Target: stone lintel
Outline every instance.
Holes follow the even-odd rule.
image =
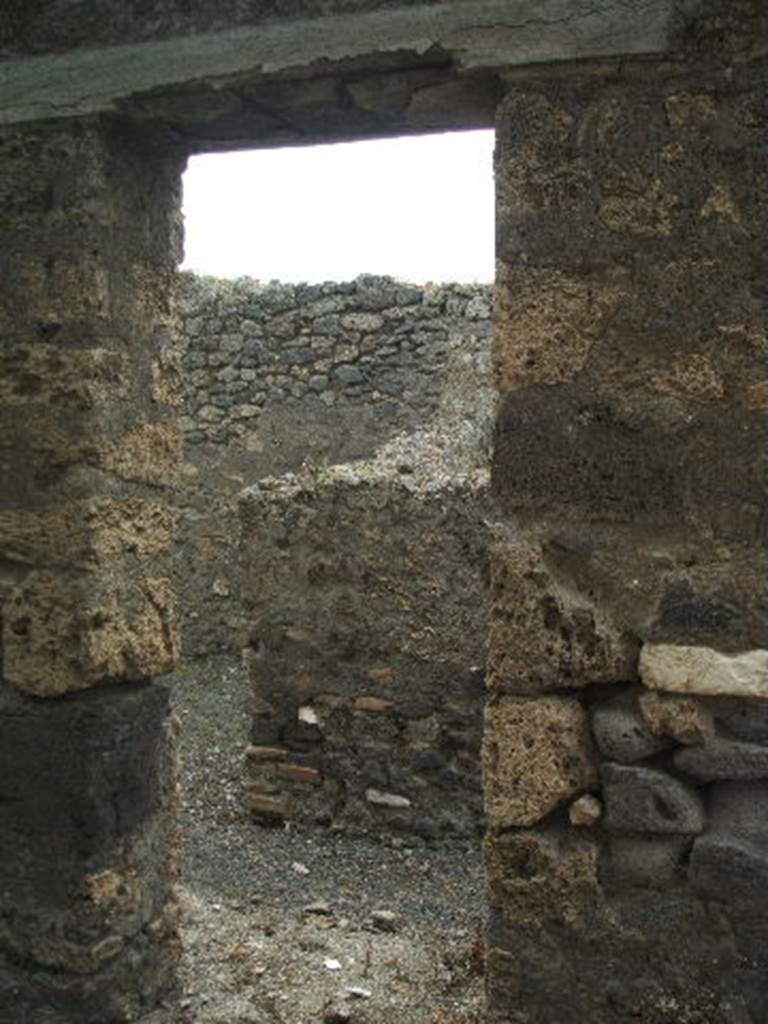
[[[651,0],[629,5],[618,0],[464,0],[270,22],[225,30],[45,55],[0,63],[0,124],[112,111],[126,98],[169,88],[251,74],[266,77],[312,69],[321,61],[328,69],[354,58],[358,73],[380,69],[382,56],[407,55],[411,67],[430,66],[438,53],[456,77],[467,71],[549,62],[661,53],[667,49],[671,21],[681,4],[668,0]]]

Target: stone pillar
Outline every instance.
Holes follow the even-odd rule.
[[[709,5],[683,33],[675,60],[631,62],[610,68],[567,67],[512,77],[498,117],[497,373],[501,397],[493,470],[494,487],[505,517],[496,537],[484,767],[489,830],[486,844],[491,910],[488,957],[489,1002],[495,1019],[528,1024],[666,1024],[759,1024],[768,1004],[768,825],[768,618],[765,594],[768,344],[765,325],[766,273],[765,60],[755,57],[757,4]]]
[[[172,287],[180,240],[180,161],[115,121],[82,120],[6,128],[0,132],[0,221],[3,244],[0,254],[0,442],[3,486],[0,501],[0,606],[3,614],[0,701],[0,1018],[1,1024],[82,1024],[133,1019],[173,989],[176,937],[171,885],[174,873],[173,776],[169,739],[167,692],[149,679],[172,669],[180,648],[169,559],[175,518],[167,496],[179,453],[174,408],[178,388],[169,352]]]

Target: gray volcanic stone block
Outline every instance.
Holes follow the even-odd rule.
[[[730,781],[717,783],[711,787],[708,802],[708,833],[714,833],[732,835],[761,843],[768,843],[768,781]]]
[[[671,745],[668,739],[655,735],[650,729],[639,709],[634,694],[625,694],[610,701],[597,705],[592,714],[592,728],[594,737],[599,750],[609,760],[624,763],[630,763],[650,757]]]
[[[763,845],[731,835],[707,834],[697,839],[692,850],[688,874],[689,882],[695,891],[709,899],[750,905],[756,907],[764,905],[766,892],[768,888],[768,845]]]
[[[173,761],[168,736],[168,692],[163,686],[119,684],[51,701],[21,696],[0,680],[0,968],[0,1024],[98,1024],[136,1019],[175,989],[175,905],[171,891],[175,870],[173,806]]]
[[[601,767],[606,814],[605,822],[609,830],[623,832],[645,832],[667,834],[698,834],[704,829],[704,815],[701,799],[696,791],[672,776],[660,770],[607,763]]]
[[[689,839],[680,837],[612,836],[610,840],[606,874],[614,884],[636,886],[663,889],[681,876],[684,859],[690,843]]]
[[[688,747],[675,753],[674,760],[675,767],[692,778],[700,782],[731,779],[736,780],[747,780],[768,778],[768,748],[757,744],[718,738],[704,745]]]
[[[768,783],[753,781],[720,783],[713,786],[709,803],[709,828],[705,834],[696,839],[691,854],[688,875],[691,886],[706,898],[733,903],[762,914],[768,884]]]
[[[712,709],[715,717],[722,727],[735,739],[757,743],[768,743],[768,703],[760,700],[744,700],[724,698],[718,698],[712,702]]]

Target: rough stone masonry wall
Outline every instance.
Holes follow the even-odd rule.
[[[134,1019],[174,989],[175,938],[173,796],[167,693],[149,678],[172,668],[180,646],[170,561],[175,513],[167,497],[181,446],[173,422],[179,384],[170,357],[173,267],[179,247],[179,161],[116,121],[76,120],[0,129],[0,345],[0,441],[3,485],[0,496],[0,604],[3,630],[0,692],[0,1020],[4,1024],[91,1024]]]
[[[412,833],[430,839],[448,835],[476,835],[482,828],[480,753],[488,613],[488,532],[493,516],[488,487],[489,440],[496,405],[489,360],[469,351],[456,360],[437,409],[418,429],[396,435],[371,459],[263,479],[241,497],[243,584],[247,663],[254,686],[252,744],[248,751],[247,803],[258,820],[303,820],[358,833]]]
[[[758,4],[705,4],[680,42],[675,60],[511,74],[498,122],[497,380],[502,393],[493,468],[494,489],[507,520],[494,539],[484,785],[490,826],[486,846],[491,908],[488,963],[489,1006],[497,1019],[528,1024],[760,1024],[768,1006],[768,920],[764,908],[768,872],[768,604],[766,600],[768,345],[766,330],[766,71]]]
[[[238,569],[236,495],[242,487],[264,477],[297,470],[305,463],[320,466],[367,457],[399,432],[417,429],[465,379],[490,365],[492,295],[490,285],[412,286],[383,277],[363,276],[352,282],[313,285],[261,284],[250,279],[226,281],[183,274],[179,285],[179,349],[185,392],[182,426],[186,450],[178,499],[182,513],[179,535],[186,654],[195,655],[221,649],[237,650],[241,643]]]
[[[378,460],[265,481],[243,494],[243,592],[248,631],[247,662],[254,685],[252,743],[246,752],[248,767],[246,803],[259,821],[294,820],[327,825],[353,833],[410,833],[431,840],[446,835],[477,835],[483,822],[480,766],[487,604],[487,518],[490,513],[486,470],[460,477],[426,479],[420,470],[399,477],[395,468]]]

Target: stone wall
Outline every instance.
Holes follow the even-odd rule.
[[[263,479],[241,497],[243,580],[242,598],[246,625],[246,659],[254,686],[252,745],[248,751],[247,802],[257,819],[317,822],[350,832],[415,834],[430,839],[451,835],[477,835],[483,828],[480,761],[488,615],[488,541],[494,513],[489,493],[489,444],[496,404],[489,360],[470,345],[455,352],[439,403],[418,429],[397,433],[370,459]]]
[[[248,749],[247,805],[259,820],[296,820],[322,824],[353,833],[409,833],[432,839],[447,835],[477,835],[483,822],[480,768],[487,603],[487,472],[468,477],[427,481],[377,461],[264,481],[243,495],[244,561],[243,590],[248,629],[247,662],[254,685],[252,744]]]
[[[625,63],[617,75],[595,66],[513,75],[498,120],[497,378],[501,395],[493,467],[494,490],[506,521],[494,538],[484,764],[489,830],[486,843],[491,910],[488,961],[489,1004],[496,1019],[529,1023],[758,1024],[768,1004],[768,932],[766,918],[768,759],[768,642],[765,479],[768,455],[765,298],[766,64],[759,46],[758,4],[707,5],[682,37],[675,61]]]
[[[251,280],[221,281],[184,274],[180,281],[178,346],[185,392],[182,421],[185,455],[179,501],[182,513],[179,544],[187,655],[240,648],[238,592],[236,493],[263,477],[297,470],[303,465],[321,466],[367,457],[398,434],[417,430],[442,406],[464,402],[467,418],[487,421],[488,409],[473,411],[462,396],[468,381],[489,370],[491,333],[491,286],[474,285],[414,286],[370,275],[349,283],[313,285],[263,285]]]
[[[179,250],[180,158],[154,136],[114,120],[81,119],[0,129],[2,251],[0,255],[0,449],[0,616],[2,620],[0,707],[0,1021],[90,1024],[137,1018],[174,991],[176,943],[174,791],[167,691],[150,679],[173,668],[180,645],[171,563],[175,512],[168,498],[181,449],[174,421],[178,382],[171,353],[174,264]]]

